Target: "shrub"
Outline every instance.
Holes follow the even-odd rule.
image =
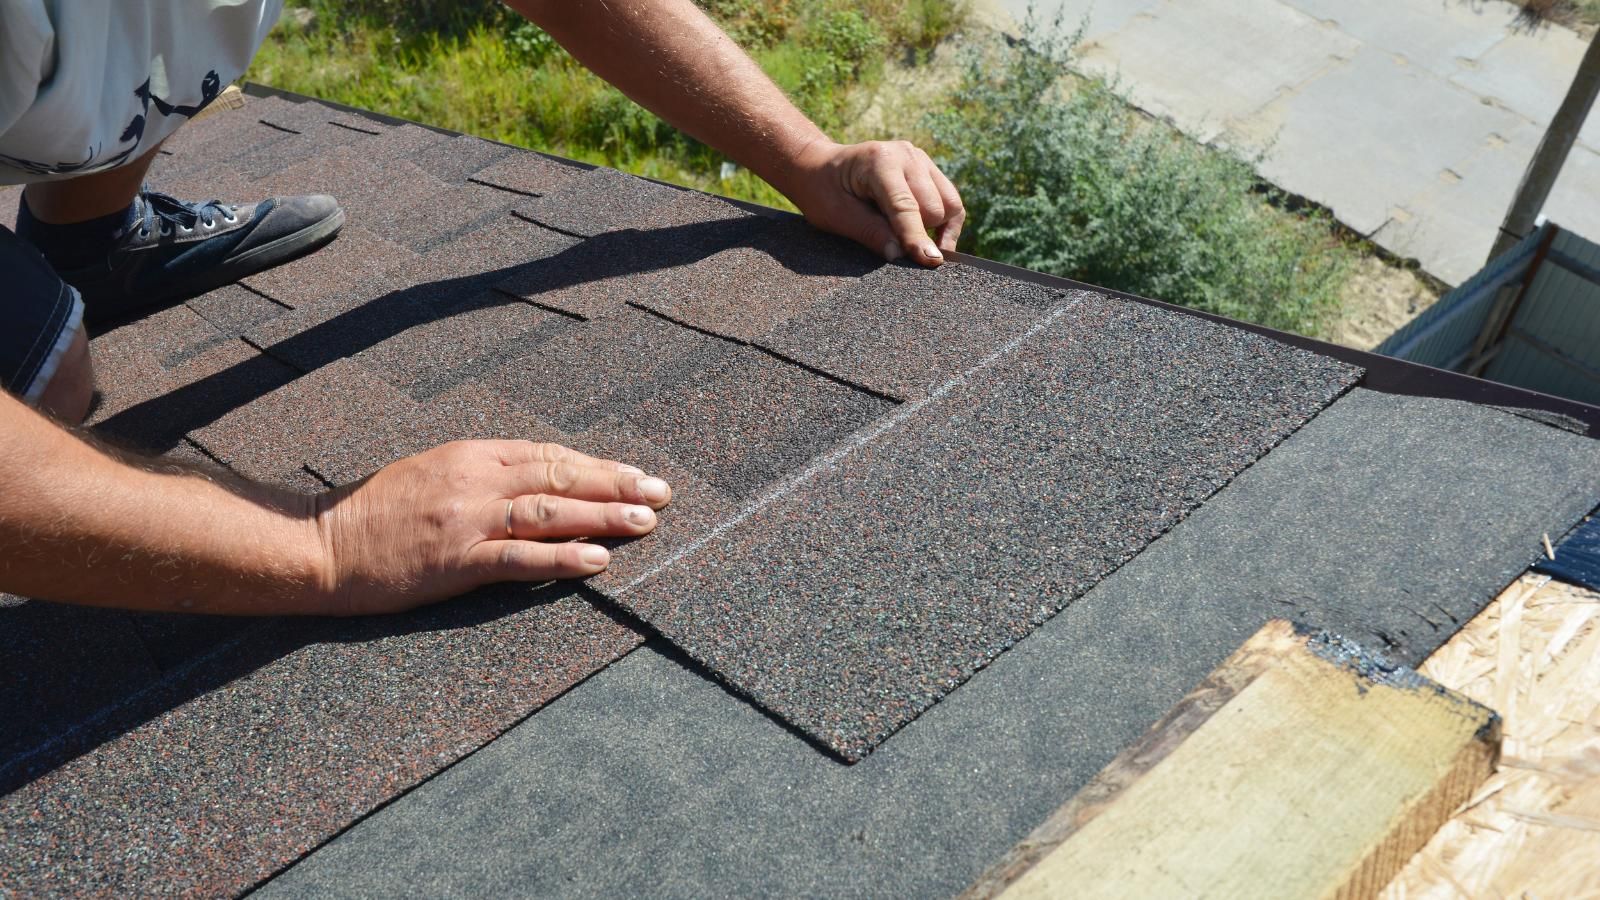
[[[1062,79],[1080,35],[1065,35],[1059,23],[1043,28],[1030,17],[1021,40],[1008,46],[971,49],[947,109],[927,121],[947,172],[960,187],[970,214],[963,244],[982,256],[1285,330],[1315,333],[1334,309],[1352,255],[1322,218],[1277,210],[1245,160],[1195,143],[1164,126],[1139,119],[1110,84],[1092,78],[1064,86]]]

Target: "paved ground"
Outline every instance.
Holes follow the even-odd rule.
[[[1531,33],[1516,22],[1516,7],[1498,0],[1034,0],[1043,19],[1061,9],[1068,23],[1088,22],[1078,64],[1085,71],[1117,77],[1133,102],[1204,141],[1267,152],[1260,167],[1264,178],[1331,208],[1341,221],[1450,284],[1460,283],[1480,268],[1524,168],[1570,81],[1587,44],[1570,30],[1550,26]],[[1550,219],[1600,241],[1600,114],[1592,115],[1544,212]],[[1012,21],[1023,20],[1030,0],[993,0]]]

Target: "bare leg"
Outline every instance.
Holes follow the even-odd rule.
[[[84,330],[80,328],[38,401],[39,408],[65,422],[78,425],[86,418],[92,402],[94,382],[88,341]]]
[[[158,150],[159,145],[138,158],[117,168],[63,180],[30,184],[25,188],[24,195],[29,209],[36,219],[48,224],[71,224],[110,215],[126,209],[132,202],[144,181],[146,173]]]

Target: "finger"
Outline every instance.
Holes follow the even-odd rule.
[[[946,216],[943,199],[929,172],[930,165],[921,160],[915,160],[905,171],[907,183],[917,201],[924,231],[942,224]]]
[[[507,581],[539,581],[590,576],[603,570],[610,561],[610,553],[598,545],[574,542],[550,543],[515,540],[487,540],[474,545],[467,555],[466,564],[480,583]]]
[[[920,204],[907,181],[903,162],[884,156],[875,166],[868,189],[870,194],[888,220],[894,238],[905,253],[924,264],[935,265],[942,261],[942,255],[929,237],[923,224]],[[892,257],[886,247],[884,255]]]
[[[539,462],[565,462],[618,471],[643,473],[638,467],[612,460],[591,456],[559,444],[518,440],[492,440],[483,442],[489,444],[503,465],[511,466]]]
[[[588,501],[642,504],[657,510],[666,505],[671,499],[670,486],[662,479],[633,472],[611,470],[568,462],[549,462],[537,461],[507,468],[506,494],[510,496],[529,494],[548,494]]]
[[[657,521],[655,512],[647,506],[635,504],[590,502],[547,494],[536,494],[492,501],[485,505],[483,515],[485,536],[493,539],[508,538],[524,540],[583,537],[630,537],[645,534],[653,529]]]
[[[937,226],[936,239],[941,249],[947,252],[955,252],[964,223],[966,212],[958,190],[954,184],[932,161],[925,153],[919,150],[927,161],[931,177],[942,199],[945,213],[945,220]]]

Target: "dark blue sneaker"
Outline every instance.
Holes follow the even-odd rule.
[[[311,252],[334,238],[344,223],[344,213],[332,196],[323,195],[280,197],[242,206],[214,200],[192,204],[146,188],[136,197],[127,224],[111,241],[105,254],[91,264],[57,269],[62,279],[78,289],[85,302],[85,322],[92,326],[123,317],[143,307],[159,305],[194,296]],[[16,233],[26,239],[36,226],[25,210],[19,217]]]

